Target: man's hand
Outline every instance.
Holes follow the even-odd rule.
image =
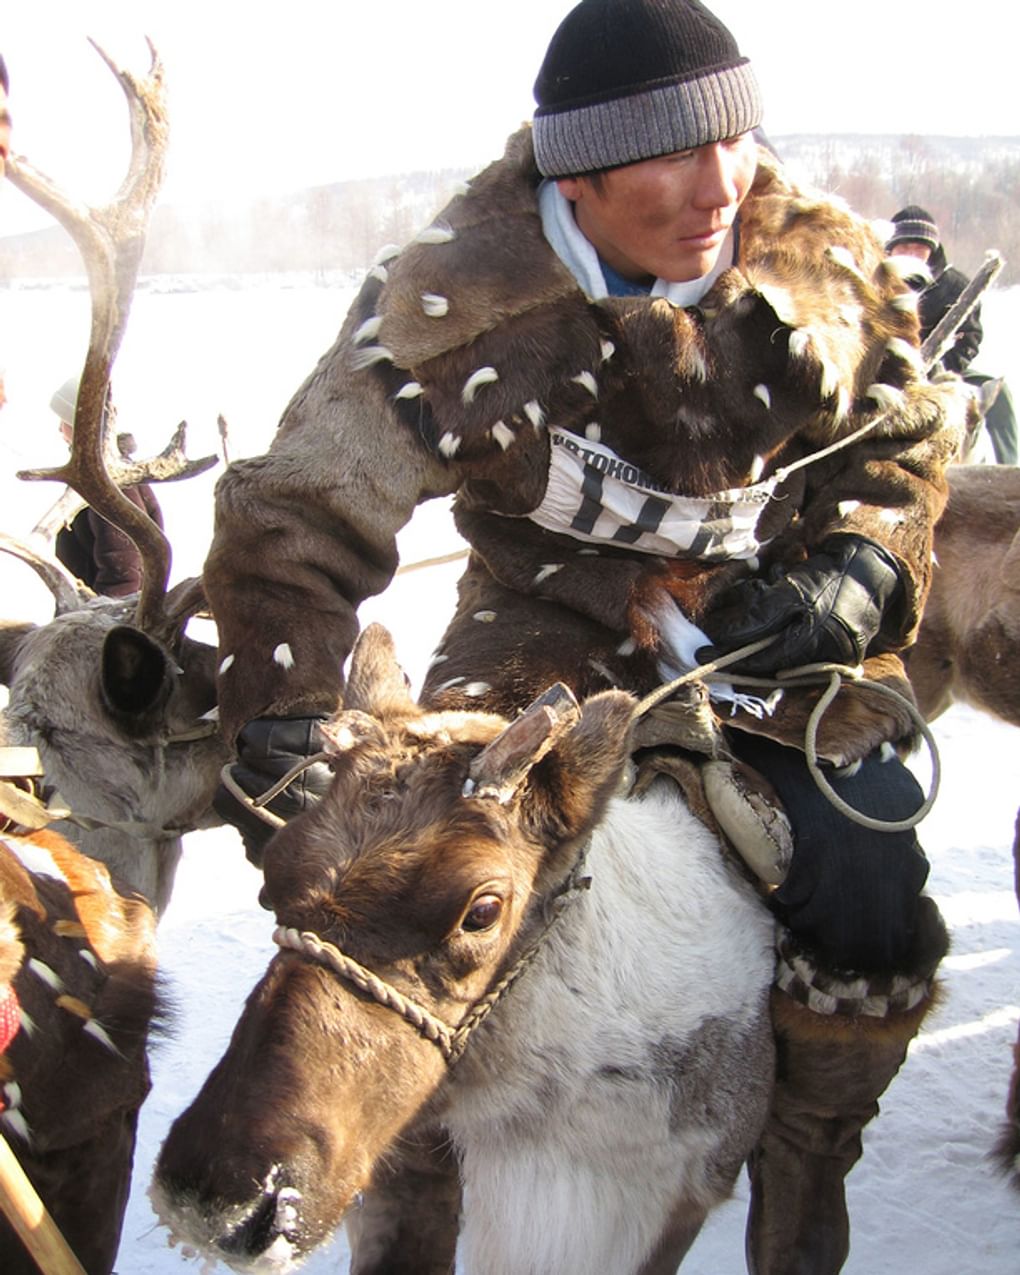
[[[317,717],[257,718],[243,727],[237,739],[237,760],[229,769],[233,781],[252,798],[258,798],[300,762],[321,752],[324,744],[320,727],[325,718]],[[255,866],[261,866],[264,848],[276,829],[221,783],[214,797],[213,806],[217,813],[241,833],[247,856]],[[326,762],[316,762],[309,766],[265,807],[285,821],[313,806],[328,789],[332,780],[332,771]]]
[[[890,553],[874,542],[848,535],[830,538],[817,553],[800,565],[767,581],[759,578],[742,581],[722,597],[720,606],[703,619],[702,626],[714,645],[697,651],[698,659],[704,662],[774,634],[774,644],[728,667],[735,672],[766,674],[811,663],[826,662],[855,665],[861,661],[871,641],[882,630],[884,618],[892,616],[904,593],[898,565]]]

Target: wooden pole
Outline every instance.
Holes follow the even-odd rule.
[[[0,1208],[21,1240],[43,1275],[87,1275],[61,1234],[5,1139],[0,1134]]]

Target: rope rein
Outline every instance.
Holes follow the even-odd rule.
[[[543,922],[541,929],[499,980],[474,1003],[458,1026],[453,1028],[427,1009],[336,947],[312,932],[277,926],[272,936],[276,943],[330,969],[387,1008],[394,1010],[439,1049],[448,1065],[452,1067],[463,1054],[470,1036],[507,994],[519,978],[533,963],[553,926],[577,897],[591,886],[591,878],[582,874],[588,846],[584,843],[567,878],[542,902]]]

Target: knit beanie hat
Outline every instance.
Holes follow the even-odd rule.
[[[559,177],[601,170],[736,137],[759,125],[762,113],[758,88],[748,60],[741,56],[731,32],[698,0],[583,0],[565,18],[553,36],[533,89],[538,104],[532,134],[538,167],[543,176]]]
[[[891,250],[892,246],[899,242],[918,242],[926,244],[934,251],[939,247],[940,237],[938,228],[930,213],[919,206],[911,205],[902,209],[892,217],[893,233],[886,243],[886,249]]]
[[[51,409],[61,420],[70,424],[74,423],[79,387],[79,380],[77,376],[68,379],[53,395],[50,402]]]

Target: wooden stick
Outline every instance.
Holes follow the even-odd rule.
[[[5,1139],[0,1134],[0,1208],[21,1240],[43,1275],[87,1275],[61,1234]]]

